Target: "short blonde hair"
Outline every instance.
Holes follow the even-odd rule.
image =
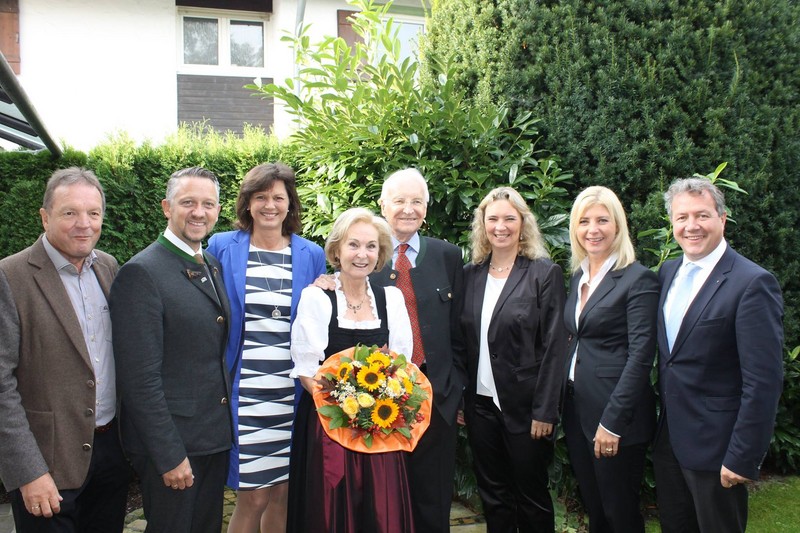
[[[493,202],[501,200],[506,200],[517,210],[521,217],[522,223],[520,235],[519,254],[533,260],[539,258],[548,258],[549,254],[546,249],[535,217],[520,194],[511,187],[500,187],[494,189],[486,195],[475,210],[472,225],[471,241],[472,249],[472,263],[481,264],[487,259],[491,252],[491,246],[486,235],[484,218],[487,206]]]
[[[378,232],[379,251],[376,271],[382,269],[392,257],[393,249],[391,237],[391,229],[387,221],[364,208],[351,208],[340,214],[334,223],[324,248],[327,261],[337,270],[342,267],[338,256],[341,244],[351,227],[358,223],[366,223],[372,225]]]
[[[616,226],[616,235],[610,251],[619,255],[613,270],[618,270],[626,267],[636,261],[634,248],[630,238],[625,213],[622,205],[615,193],[606,187],[598,186],[593,186],[587,188],[580,193],[574,201],[570,216],[569,232],[571,247],[571,267],[573,272],[580,270],[582,262],[588,255],[586,250],[577,237],[577,230],[580,220],[591,207],[599,205],[605,208]]]

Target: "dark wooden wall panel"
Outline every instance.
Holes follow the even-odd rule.
[[[268,132],[274,122],[274,112],[272,99],[265,100],[253,95],[252,91],[243,89],[244,85],[252,83],[252,77],[207,76],[179,74],[177,78],[178,100],[178,123],[205,121],[215,130],[221,132],[229,130],[238,134],[242,133],[244,123],[262,127]],[[272,83],[272,79],[263,79],[263,84]]]
[[[272,0],[176,0],[176,5],[188,7],[211,8],[271,13],[272,11]]]

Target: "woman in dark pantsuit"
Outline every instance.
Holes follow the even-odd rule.
[[[548,490],[548,467],[553,451],[553,427],[558,417],[558,403],[566,350],[566,334],[563,328],[564,286],[561,268],[548,259],[534,216],[518,193],[511,188],[501,187],[490,192],[476,209],[472,235],[472,263],[465,267],[465,293],[462,323],[466,348],[465,363],[469,378],[465,399],[465,416],[478,484],[489,533],[510,532],[552,532],[554,528],[553,506]]]
[[[575,199],[570,218],[573,275],[564,314],[565,325],[570,334],[564,391],[563,424],[570,461],[578,482],[582,500],[589,516],[590,533],[635,533],[644,531],[644,524],[639,507],[639,497],[644,469],[646,449],[655,428],[655,396],[649,380],[655,354],[657,308],[659,294],[657,276],[636,261],[622,205],[614,193],[605,187],[594,186],[586,189]]]

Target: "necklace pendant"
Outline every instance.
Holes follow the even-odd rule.
[[[272,318],[278,319],[276,318],[281,318],[282,315],[279,309],[276,307],[272,312],[271,314]]]

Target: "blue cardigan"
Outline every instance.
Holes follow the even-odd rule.
[[[239,230],[214,234],[209,241],[207,251],[217,258],[221,264],[223,278],[230,303],[231,313],[226,354],[227,367],[231,375],[232,391],[230,403],[233,417],[234,440],[230,456],[230,465],[227,484],[232,488],[238,489],[239,483],[238,408],[240,368],[242,349],[242,337],[244,329],[246,270],[250,244],[250,236],[249,232]],[[297,307],[302,290],[327,270],[323,248],[312,242],[292,233],[291,237],[292,261],[292,284],[291,321],[295,319]]]

